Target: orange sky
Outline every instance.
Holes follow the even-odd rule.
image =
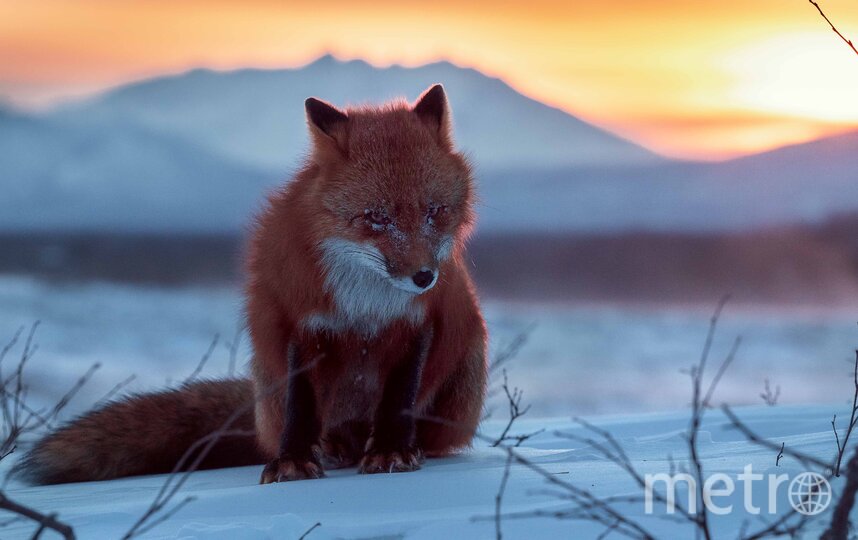
[[[379,66],[394,63],[414,65],[443,58],[500,77],[520,91],[631,138],[659,152],[678,157],[717,159],[858,128],[858,58],[831,32],[807,0],[666,0],[530,1],[336,2],[189,0],[0,0],[0,97],[23,106],[40,106],[130,80],[200,66],[226,69],[245,66],[278,67],[301,65],[328,51],[344,59],[363,58]],[[819,0],[843,33],[858,38],[858,4],[853,0]]]

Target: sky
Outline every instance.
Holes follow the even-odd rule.
[[[40,109],[125,82],[200,67],[227,69],[243,67],[279,68],[300,66],[327,52],[343,59],[362,58],[376,65],[416,65],[444,59],[501,78],[521,92],[675,158],[720,160],[858,128],[858,57],[839,39],[807,0],[726,0],[472,1],[462,0],[351,2],[248,0],[0,0],[0,101],[22,108]],[[842,33],[858,39],[858,2],[854,0],[820,0],[820,4]]]

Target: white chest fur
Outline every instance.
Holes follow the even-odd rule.
[[[342,239],[329,239],[321,244],[321,259],[325,272],[324,288],[331,296],[335,306],[333,312],[312,314],[303,322],[306,328],[317,330],[327,330],[337,333],[352,331],[371,336],[376,334],[395,321],[404,320],[416,325],[425,318],[425,310],[422,303],[416,300],[417,295],[395,287],[387,275],[383,257],[374,247]]]

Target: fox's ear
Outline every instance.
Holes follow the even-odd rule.
[[[423,93],[413,106],[413,112],[429,127],[437,133],[439,142],[446,147],[451,147],[450,132],[450,113],[445,92],[441,84],[435,84]]]
[[[328,137],[334,141],[340,148],[344,148],[346,129],[348,118],[346,114],[335,107],[325,102],[315,98],[311,97],[305,100],[305,108],[309,125],[317,143],[322,138]]]

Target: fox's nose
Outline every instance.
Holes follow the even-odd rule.
[[[415,285],[421,288],[425,288],[429,286],[433,281],[435,276],[433,272],[428,270],[421,270],[413,275],[412,279]]]

